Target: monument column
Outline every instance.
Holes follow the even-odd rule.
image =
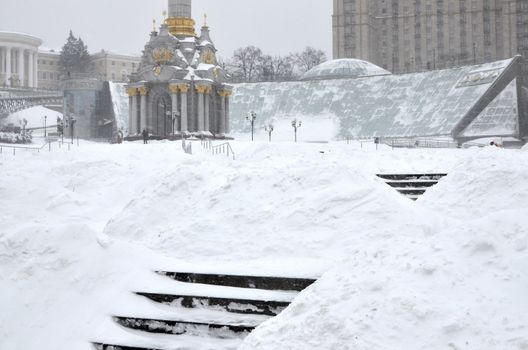
[[[210,123],[210,94],[212,90],[212,87],[210,86],[206,89],[205,94],[205,120],[204,127],[205,131],[209,133],[211,132]]]
[[[147,118],[147,101],[148,87],[144,86],[137,89],[140,95],[140,126],[141,132],[146,129],[148,129]]]
[[[187,133],[188,131],[188,113],[187,94],[189,90],[189,85],[185,84],[179,84],[178,87],[181,93],[181,132],[183,133]]]
[[[205,127],[204,104],[204,99],[205,91],[207,90],[207,86],[201,85],[197,85],[196,90],[198,94],[198,124],[197,128],[199,133],[201,133],[205,131]]]
[[[177,130],[179,130],[179,126],[177,117],[178,115],[179,108],[178,107],[178,95],[179,89],[177,85],[170,85],[169,88],[171,92],[172,109],[172,113],[171,118],[175,118],[174,122],[173,123],[173,134],[176,134]]]
[[[225,118],[224,124],[225,126],[225,130],[226,134],[229,134],[231,132],[230,129],[230,122],[229,118],[230,114],[230,97],[232,93],[231,91],[226,91],[225,104],[225,114],[224,118]]]
[[[10,78],[12,77],[11,72],[12,69],[11,64],[12,52],[10,47],[6,47],[5,54],[6,52],[6,76],[5,74],[6,84],[7,86],[11,86],[11,82]]]
[[[25,86],[25,64],[24,49],[20,48],[19,50],[18,48],[18,65],[17,63],[18,69],[18,77],[20,81],[20,85],[21,87]]]
[[[219,100],[220,107],[220,111],[218,127],[218,133],[220,137],[225,136],[226,130],[225,123],[226,119],[225,98],[228,92],[224,90],[220,90],[218,93],[220,97]]]
[[[138,90],[135,88],[128,88],[127,92],[129,96],[129,134],[130,136],[139,134],[138,133],[138,121],[137,100]]]

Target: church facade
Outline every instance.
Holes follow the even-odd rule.
[[[129,138],[139,137],[144,129],[155,138],[166,139],[175,139],[192,136],[221,139],[228,138],[229,131],[229,104],[232,88],[227,82],[225,71],[218,65],[215,46],[210,37],[209,27],[205,23],[199,36],[195,32],[195,22],[191,17],[191,0],[169,0],[169,8],[168,17],[158,30],[154,29],[146,46],[137,72],[133,74],[127,87],[129,98]]]

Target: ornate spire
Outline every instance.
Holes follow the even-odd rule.
[[[171,34],[177,36],[195,36],[195,21],[191,18],[192,8],[192,0],[168,0],[168,10],[169,18],[166,19],[166,23],[168,26]]]

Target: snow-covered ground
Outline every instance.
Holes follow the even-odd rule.
[[[184,155],[178,142],[112,145],[84,143],[78,148],[0,155],[0,350],[90,350],[89,342],[107,337],[137,337],[114,325],[108,315],[140,308],[129,292],[164,282],[150,271],[157,268],[228,273],[278,274],[288,276],[323,277],[314,285],[301,294],[284,313],[260,326],[244,343],[240,349],[351,349],[453,349],[528,350],[528,232],[525,219],[528,215],[528,151],[491,148],[460,150],[375,150],[372,144],[344,143],[325,144],[246,142],[232,142],[237,161],[205,153],[197,142],[193,146],[195,155]],[[381,172],[449,172],[448,176],[416,202],[406,199],[374,176]]]

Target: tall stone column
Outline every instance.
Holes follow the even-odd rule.
[[[147,118],[147,102],[148,88],[144,86],[137,89],[140,95],[140,127],[141,131],[148,129]]]
[[[220,97],[219,100],[220,107],[220,111],[218,127],[218,133],[220,137],[221,137],[225,136],[226,130],[226,123],[225,125],[226,117],[226,111],[225,98],[228,92],[224,90],[220,90],[218,93]]]
[[[20,48],[18,51],[18,76],[20,81],[20,85],[21,87],[25,86],[25,61],[24,50]]]
[[[209,133],[211,132],[210,121],[210,94],[212,90],[213,89],[209,86],[206,90],[204,95],[205,99],[205,113],[204,111],[205,117],[205,121],[204,126],[205,132]]]
[[[33,73],[33,86],[34,88],[38,88],[38,51],[37,51],[33,53],[33,68],[34,66]]]
[[[30,51],[28,53],[28,87],[33,88],[34,86],[34,80],[33,82],[34,76],[34,61],[33,57],[34,53]]]
[[[226,134],[229,134],[231,132],[230,127],[230,97],[232,93],[231,91],[227,91],[225,99],[225,130]]]
[[[127,92],[129,96],[129,136],[137,135],[139,133],[138,130],[138,121],[137,98],[138,92],[137,88],[128,88]]]
[[[179,84],[178,87],[180,91],[181,95],[181,132],[183,133],[187,133],[188,131],[188,111],[187,94],[189,90],[189,85],[183,84]]]
[[[12,77],[12,64],[11,60],[12,56],[12,52],[10,47],[7,47],[6,50],[6,76],[5,74],[6,84],[7,86],[11,86],[11,82],[10,78]]]
[[[198,94],[198,124],[197,128],[199,133],[203,133],[205,130],[205,120],[204,99],[205,91],[207,90],[207,86],[201,85],[196,85],[196,90]]]
[[[179,90],[177,85],[169,85],[169,89],[171,92],[171,101],[172,109],[171,122],[173,117],[174,118],[176,119],[173,121],[173,134],[177,133],[179,129],[178,118],[177,120],[178,112],[178,94]]]

